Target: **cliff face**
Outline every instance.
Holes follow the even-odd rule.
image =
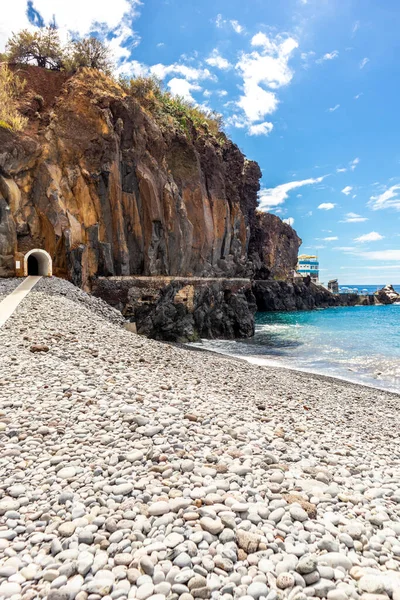
[[[273,279],[278,279],[283,280],[292,277],[297,264],[298,251],[302,241],[292,227],[284,222],[278,217],[270,213],[264,213],[257,211],[254,217],[254,224],[251,230],[251,234],[249,250],[249,255],[252,259],[254,264],[254,278],[258,280]]]
[[[237,147],[225,138],[219,141],[193,128],[185,135],[176,130],[162,128],[133,98],[127,96],[119,86],[97,72],[85,71],[72,77],[32,67],[26,70],[28,89],[24,110],[30,118],[29,130],[23,135],[16,135],[0,128],[0,276],[13,276],[15,257],[33,248],[44,248],[53,258],[53,273],[84,287],[88,286],[92,276],[130,275],[164,275],[234,277],[250,277],[257,273],[283,277],[293,270],[296,263],[299,239],[293,230],[272,215],[256,215],[257,195],[261,173],[257,164],[246,160]]]
[[[194,341],[200,338],[219,338],[230,339],[254,336],[254,315],[256,311],[256,304],[250,279],[243,279],[164,277],[100,277],[93,281],[92,293],[100,297],[122,312],[127,319],[135,323],[137,332],[155,339],[177,342]]]

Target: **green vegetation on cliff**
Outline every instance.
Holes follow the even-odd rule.
[[[189,134],[192,125],[198,132],[211,135],[219,141],[224,139],[222,132],[222,116],[214,111],[209,111],[179,96],[174,96],[164,88],[161,81],[155,77],[138,77],[134,78],[120,78],[120,83],[126,93],[136,99],[144,109],[150,113],[158,122],[161,126],[170,127],[172,126],[181,130],[184,134]]]
[[[65,44],[61,42],[57,28],[52,26],[38,28],[34,31],[24,30],[12,35],[6,45],[6,52],[3,57],[8,63],[33,65],[52,70],[64,70],[72,73],[82,67],[87,67],[110,73],[112,69],[111,51],[99,38],[91,37],[74,40]]]
[[[5,65],[0,65],[0,127],[16,131],[22,130],[27,125],[27,119],[21,115],[18,109],[18,102],[26,83],[16,75]]]
[[[186,136],[190,137],[194,134],[202,136],[210,136],[219,143],[223,143],[226,139],[222,131],[222,117],[217,113],[195,104],[182,97],[173,95],[165,89],[161,81],[157,78],[140,76],[135,78],[121,77],[117,80],[113,77],[112,70],[113,66],[109,47],[97,38],[91,37],[73,41],[67,44],[61,42],[57,28],[53,26],[37,28],[34,32],[23,30],[13,35],[7,42],[6,53],[3,57],[11,65],[31,65],[55,71],[63,71],[71,75],[85,69],[85,77],[88,69],[92,70],[89,82],[96,88],[104,86],[104,73],[109,77],[109,83],[115,93],[116,85],[121,86],[123,93],[136,99],[145,111],[164,129],[172,128],[180,131]],[[4,123],[15,129],[22,129],[27,121],[20,115],[18,124],[18,112],[14,103],[14,116],[12,124],[3,117]],[[12,77],[12,73],[8,70],[8,78]]]

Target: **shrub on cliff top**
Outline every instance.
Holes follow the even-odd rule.
[[[62,68],[64,59],[64,50],[62,47],[57,29],[53,26],[39,28],[33,32],[27,30],[23,30],[16,34],[13,34],[6,44],[6,54],[9,62],[24,64],[33,64],[37,66],[54,70],[59,70]]]
[[[65,63],[67,71],[76,71],[78,68],[85,67],[98,70],[110,75],[112,71],[113,63],[110,50],[100,39],[93,37],[73,41],[68,47],[67,52],[68,56]]]
[[[56,25],[37,28],[34,32],[23,30],[15,34],[8,40],[4,57],[10,63],[34,65],[53,70],[63,70],[74,72],[80,68],[85,67],[102,71],[110,75],[112,68],[111,51],[99,38],[91,37],[75,40],[67,44],[62,45]]]
[[[25,85],[25,81],[23,81],[8,68],[7,65],[0,65],[0,127],[20,131],[27,125],[27,119],[20,114],[18,110],[18,101]]]
[[[189,133],[191,124],[199,131],[212,135],[218,139],[221,135],[222,129],[222,117],[218,113],[209,111],[179,96],[174,96],[164,88],[161,81],[155,77],[142,77],[132,78],[121,78],[120,83],[127,94],[137,99],[143,108],[149,112],[164,126],[175,127],[187,134]]]

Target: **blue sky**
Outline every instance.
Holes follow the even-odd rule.
[[[119,72],[129,74],[155,74],[161,77],[170,90],[223,114],[227,133],[248,157],[259,163],[263,173],[260,206],[290,221],[303,240],[302,252],[319,253],[322,281],[338,276],[341,283],[400,283],[400,124],[398,113],[400,82],[400,6],[397,0],[176,0],[115,0],[111,3],[97,0],[32,0],[28,14],[26,0],[15,0],[0,23],[0,51],[11,31],[34,26],[28,19],[34,9],[47,24],[54,16],[63,36],[93,32],[106,38],[112,46]]]

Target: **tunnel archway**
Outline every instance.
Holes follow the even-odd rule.
[[[24,258],[24,276],[33,275],[48,276],[52,276],[52,260],[49,254],[45,250],[39,249],[33,249],[26,254]]]
[[[33,254],[28,257],[27,265],[28,271],[28,275],[39,275],[39,264],[37,258]]]

